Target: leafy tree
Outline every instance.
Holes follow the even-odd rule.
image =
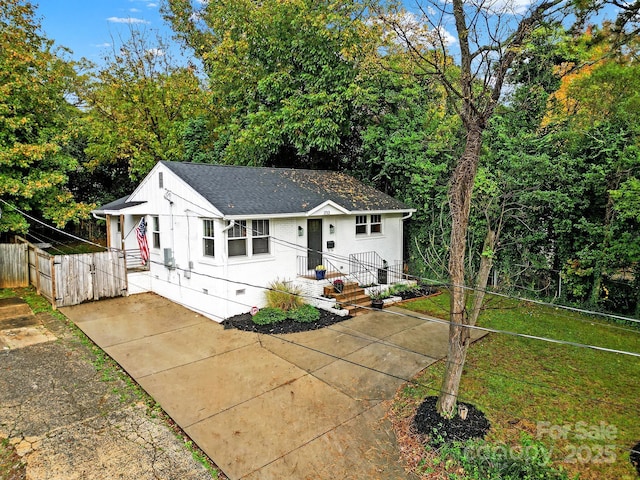
[[[534,40],[535,33],[541,26],[559,24],[563,18],[563,12],[573,10],[573,5],[562,0],[554,0],[535,2],[525,9],[512,2],[481,3],[477,4],[456,0],[446,4],[434,1],[420,7],[423,14],[421,20],[429,26],[428,30],[416,30],[415,23],[406,22],[408,15],[400,9],[385,16],[387,24],[397,33],[422,68],[425,75],[429,75],[443,86],[456,108],[463,126],[464,149],[456,162],[452,172],[449,191],[449,202],[451,217],[448,268],[451,285],[451,305],[448,361],[437,405],[439,413],[446,417],[454,416],[458,390],[470,339],[468,326],[476,320],[468,314],[466,307],[467,294],[465,272],[471,201],[480,159],[483,149],[483,137],[503,95],[503,88],[513,69],[528,51],[526,47]],[[449,47],[452,38],[446,29],[451,25],[455,25],[455,45],[459,53],[459,72],[452,74]]]
[[[255,2],[246,0],[204,2],[198,11],[189,0],[168,0],[163,11],[182,40],[204,64],[209,80],[213,103],[218,107],[216,135],[216,158],[224,162],[251,165],[307,166],[341,168],[359,143],[354,121],[357,114],[353,100],[358,90],[358,67],[365,57],[375,51],[376,28],[363,20],[364,7],[356,3],[301,0]]]
[[[638,229],[632,215],[619,215],[615,200],[621,196],[612,192],[624,191],[633,181],[640,167],[640,131],[637,124],[640,119],[639,70],[635,54],[636,46],[633,41],[624,52],[616,46],[616,38],[608,24],[600,28],[590,28],[580,40],[583,50],[583,57],[590,61],[582,68],[571,68],[571,74],[563,76],[561,88],[553,95],[549,114],[545,119],[545,123],[560,125],[564,136],[564,154],[580,164],[576,170],[581,173],[575,184],[566,186],[575,191],[575,196],[585,202],[582,208],[573,209],[578,215],[574,222],[579,234],[573,233],[564,243],[569,245],[564,260],[564,272],[569,298],[596,306],[608,300],[603,280],[621,269],[629,269],[640,260],[640,244],[632,239],[638,238]],[[622,212],[628,206],[622,203]]]
[[[75,202],[67,186],[68,174],[76,168],[78,162],[64,150],[69,141],[70,128],[79,111],[68,101],[75,75],[73,63],[64,58],[65,50],[55,50],[53,42],[42,35],[33,4],[24,0],[7,0],[0,3],[0,197],[23,211],[34,211],[53,222],[59,227],[88,213],[91,206]],[[3,203],[0,221],[0,232],[25,232],[28,227],[27,219]]]
[[[152,43],[144,32],[132,29],[130,38],[116,51],[110,52],[101,68],[93,67],[80,87],[78,95],[85,104],[87,112],[83,130],[87,143],[85,151],[87,158],[85,166],[89,172],[102,166],[112,166],[119,169],[126,168],[133,180],[144,176],[158,160],[183,160],[185,155],[185,131],[192,119],[204,114],[207,106],[207,93],[203,90],[194,66],[178,66],[169,53],[166,45],[159,37]]]

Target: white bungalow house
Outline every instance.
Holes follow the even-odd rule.
[[[321,304],[320,296],[324,287],[337,277],[362,284],[387,283],[401,279],[403,254],[403,223],[415,211],[399,201],[340,172],[232,166],[159,161],[132,194],[95,210],[93,215],[106,220],[108,247],[125,250],[127,254],[129,294],[151,291],[184,305],[217,321],[265,305],[264,287],[276,279],[295,282],[309,295],[312,303]],[[150,253],[148,262],[142,266],[136,230],[143,216],[147,224],[146,234]],[[319,264],[326,268],[325,280],[316,280],[315,268]]]

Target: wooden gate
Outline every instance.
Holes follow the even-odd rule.
[[[23,244],[0,244],[0,288],[4,288],[25,287],[29,285],[29,272],[27,264],[27,245]]]
[[[104,252],[70,255],[52,255],[21,238],[17,239],[23,243],[15,245],[23,248],[25,252],[23,261],[24,270],[28,272],[27,282],[21,286],[26,286],[30,283],[36,288],[37,292],[48,300],[54,308],[79,304],[83,302],[103,298],[122,296],[126,296],[128,290],[125,253],[120,250],[111,250]]]
[[[53,262],[54,268],[56,307],[75,305],[90,300],[97,300],[101,298],[122,296],[127,294],[127,285],[125,257],[124,253],[118,249],[104,252],[70,255],[56,255]]]

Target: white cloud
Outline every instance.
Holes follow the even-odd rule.
[[[136,8],[130,8],[129,11],[133,13],[138,13],[142,11]]]
[[[94,44],[93,46],[100,48],[104,48],[111,47],[111,43],[105,42],[104,43],[98,44]]]
[[[476,8],[484,10],[496,15],[503,14],[507,14],[520,15],[526,12],[531,4],[531,0],[475,0],[471,2]]]
[[[145,20],[137,18],[131,17],[110,17],[106,19],[108,22],[117,23],[138,24],[148,24],[149,22]]]
[[[428,20],[422,16],[418,16],[413,13],[404,11],[389,18],[395,26],[392,32],[387,33],[394,36],[393,41],[399,44],[407,44],[431,46],[449,46],[457,42],[457,38],[446,30],[443,26],[438,26],[430,29]]]
[[[148,3],[147,6],[149,8],[154,8],[158,6],[158,4],[156,3],[150,2],[152,3]]]
[[[166,52],[165,51],[164,49],[152,48],[147,50],[147,53],[153,56],[159,57],[164,56]]]
[[[437,28],[439,37],[442,39],[442,43],[443,43],[448,46],[457,43],[457,37],[456,37],[449,32],[448,32],[444,27],[440,26]]]

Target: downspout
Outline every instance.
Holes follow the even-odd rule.
[[[92,212],[92,215],[95,219],[104,220],[106,221],[106,217],[102,217],[98,215],[94,212]]]
[[[222,233],[224,233],[228,231],[230,229],[235,225],[235,220],[230,220],[230,224],[227,227],[223,228]],[[223,220],[225,220],[224,217]]]
[[[413,212],[410,211],[407,215],[401,218],[401,225],[400,230],[402,233],[402,246],[403,244],[402,251],[402,255],[404,258],[405,249],[404,245],[405,241],[404,238],[404,227],[402,223],[403,222],[408,219],[412,217],[413,213]],[[404,270],[406,263],[404,259],[405,258],[402,259],[403,265],[403,270]]]
[[[228,280],[228,263],[229,259],[228,250],[228,240],[226,239],[224,234],[229,230],[235,225],[235,220],[230,220],[230,224],[222,229],[223,236],[223,240],[225,257],[223,261],[223,277]],[[225,318],[229,317],[229,294],[230,296],[229,286],[230,282],[226,280],[225,285],[226,292],[225,297],[227,301],[225,305]]]

